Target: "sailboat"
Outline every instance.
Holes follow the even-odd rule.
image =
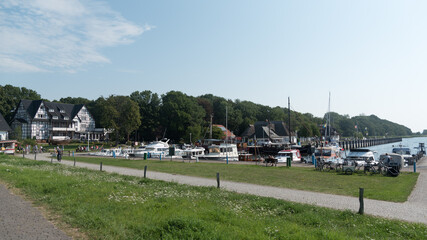
[[[212,145],[208,147],[208,153],[203,156],[204,159],[209,160],[218,160],[227,161],[238,161],[238,154],[237,145],[235,144],[228,143],[228,134],[227,132],[225,141],[219,145]],[[226,106],[226,128],[228,132],[228,109]]]
[[[326,118],[324,143],[320,147],[316,148],[315,153],[316,158],[317,158],[326,162],[331,162],[335,164],[341,164],[345,161],[343,159],[344,157],[344,153],[343,149],[339,146],[338,142],[340,137],[335,135],[331,137],[331,129],[330,104],[331,94],[329,91],[329,99],[327,116]]]

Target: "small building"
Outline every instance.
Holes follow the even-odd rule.
[[[226,138],[229,138],[227,139],[232,140],[236,138],[236,137],[233,132],[232,132],[226,128],[222,125],[216,124],[214,124],[212,125],[221,129],[224,135],[223,140]]]
[[[95,120],[87,109],[85,105],[81,104],[76,105],[72,104],[57,103],[44,101],[45,100],[21,100],[16,109],[11,125],[15,132],[20,132],[23,139],[30,138],[42,141],[59,141],[75,139],[76,140],[101,140],[104,136],[104,130],[102,129],[95,128]]]
[[[12,154],[14,153],[15,149],[16,140],[9,140],[9,134],[12,130],[5,120],[1,113],[0,114],[0,151],[1,153]]]

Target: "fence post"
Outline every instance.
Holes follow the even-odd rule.
[[[217,188],[220,188],[220,176],[219,172],[216,174],[217,178]]]
[[[34,160],[36,160],[37,151],[36,153],[35,151],[35,155]]]
[[[25,158],[25,149],[23,152],[23,158]]]
[[[359,198],[360,206],[359,211],[358,213],[362,215],[364,214],[364,199],[363,201],[364,188],[359,188]]]
[[[414,173],[416,173],[416,162],[415,160],[413,166],[414,166],[414,170],[413,168]]]
[[[144,166],[144,178],[146,178],[146,176],[147,166]]]
[[[102,162],[100,162],[100,171],[102,171]]]

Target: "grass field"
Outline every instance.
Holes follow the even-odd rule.
[[[84,233],[88,239],[425,239],[427,235],[427,227],[422,224],[416,224],[358,215],[349,211],[341,211],[282,201],[274,199],[234,193],[211,187],[195,187],[120,175],[78,168],[69,167],[62,165],[5,156],[0,156],[0,179],[11,186],[21,189],[22,193],[34,200],[35,204],[43,206],[56,215],[60,216],[60,220]]]
[[[402,202],[406,201],[416,183],[419,173],[402,172],[398,177],[386,177],[379,174],[375,175],[356,174],[350,175],[339,174],[335,172],[322,172],[314,171],[313,168],[295,167],[266,167],[262,165],[242,165],[218,163],[192,163],[176,161],[170,161],[166,159],[161,161],[155,160],[133,160],[106,158],[76,157],[76,161],[99,164],[101,161],[105,165],[142,169],[147,166],[148,170],[209,178],[215,178],[218,171],[222,180],[250,183],[318,192],[358,197],[359,192],[359,188],[365,188],[365,198],[397,202]],[[74,158],[64,157],[64,159],[72,160]]]

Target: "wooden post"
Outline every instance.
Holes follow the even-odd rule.
[[[75,168],[76,164],[76,160],[74,156],[74,163],[73,165]]]
[[[34,160],[36,160],[37,151],[36,153],[35,151],[35,155]]]
[[[25,149],[23,152],[23,158],[25,158]]]
[[[146,178],[146,176],[147,166],[144,166],[144,178]]]
[[[100,171],[102,171],[102,162],[100,162]]]
[[[219,173],[216,174],[217,178],[217,188],[220,188],[220,177]]]
[[[360,206],[359,211],[358,213],[362,215],[364,214],[364,199],[363,201],[364,188],[359,188],[359,198]]]

